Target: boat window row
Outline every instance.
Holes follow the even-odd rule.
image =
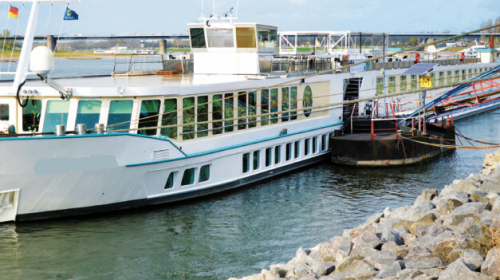
[[[267,148],[262,150],[257,150],[242,154],[242,173],[247,173],[269,167],[278,165],[283,163],[287,163],[300,158],[327,151],[329,148],[328,144],[329,138],[327,134],[316,136]]]
[[[208,182],[210,179],[210,164],[199,167],[194,167],[185,169],[181,171],[171,171],[167,177],[164,189],[171,189],[179,186],[182,187],[186,187],[195,185],[196,183],[200,184],[201,183]],[[181,173],[182,177],[178,177]]]
[[[482,67],[480,68],[473,68],[465,69],[434,72],[430,73],[433,86],[445,86],[450,85],[471,79],[494,68],[491,67]],[[401,93],[409,91],[414,91],[418,90],[419,79],[419,75],[396,75],[394,76],[386,76],[386,93],[390,94],[397,93]],[[383,77],[376,77],[376,94],[379,95],[383,94],[384,82]]]
[[[78,124],[85,124],[88,130],[94,128],[97,123],[105,123],[107,132],[127,132],[131,129],[138,134],[156,136],[166,136],[172,139],[187,140],[239,131],[307,118],[312,115],[313,99],[313,93],[311,88],[308,84],[300,94],[297,86],[266,89],[250,92],[232,92],[174,98],[121,100],[51,100],[31,99],[22,111],[22,132],[54,132],[56,125],[65,125],[67,130],[71,130]],[[0,118],[8,118],[9,112],[8,104],[1,104],[0,109]]]

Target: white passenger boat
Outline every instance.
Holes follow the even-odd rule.
[[[253,23],[235,23],[231,20],[218,22],[210,20],[189,25],[191,46],[193,53],[192,74],[118,77],[78,78],[52,80],[48,75],[53,65],[50,49],[43,47],[32,48],[39,6],[44,2],[67,2],[60,0],[24,0],[33,3],[17,72],[1,74],[14,76],[13,82],[0,83],[0,118],[5,134],[0,139],[0,222],[30,220],[109,211],[184,200],[240,187],[309,165],[328,158],[330,134],[343,126],[344,106],[331,106],[345,100],[379,95],[380,69],[307,76],[313,68],[300,68],[302,58],[290,55],[287,60],[277,54],[278,27]],[[440,77],[444,72],[444,79],[484,71],[495,65],[476,63],[437,67],[434,71]],[[386,70],[389,92],[411,90],[415,78],[402,76],[404,69]],[[348,57],[337,58],[316,56],[305,62],[333,69],[347,61]],[[278,60],[290,67],[284,72],[272,63]],[[38,74],[43,80],[26,79]],[[182,62],[183,70],[190,65]],[[396,79],[401,82],[396,90]]]

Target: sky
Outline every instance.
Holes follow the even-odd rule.
[[[214,9],[216,14],[221,14],[233,7],[241,22],[256,22],[264,24],[276,25],[282,31],[336,31],[345,30],[367,32],[403,33],[414,32],[424,33],[435,32],[446,32],[459,33],[479,29],[482,22],[500,17],[500,0],[326,0],[216,0],[215,3],[211,0],[81,0],[81,2],[45,3],[42,7],[37,26],[37,35],[85,35],[161,34],[165,35],[188,34],[187,23],[197,22],[202,13],[208,17]],[[12,34],[22,34],[27,22],[31,3],[24,4],[11,0],[11,4],[19,8],[19,19],[8,19],[9,2],[0,2],[0,30],[9,29]],[[79,14],[79,21],[62,21],[67,5]]]

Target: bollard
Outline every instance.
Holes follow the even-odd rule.
[[[104,132],[104,124],[98,123],[96,124],[95,125],[95,129],[97,134],[103,134]]]
[[[65,125],[56,125],[55,128],[55,132],[56,136],[64,136],[65,134]]]
[[[86,125],[84,124],[78,124],[77,123],[76,132],[78,135],[82,135],[86,134]]]

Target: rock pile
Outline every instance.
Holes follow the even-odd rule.
[[[319,279],[323,280],[384,279],[390,280],[405,279],[429,280],[434,279],[446,280],[459,279],[500,279],[500,151],[487,155],[481,172],[477,175],[472,175],[463,180],[455,180],[452,184],[448,185],[439,193],[434,189],[425,189],[417,198],[412,206],[405,206],[395,209],[386,208],[383,212],[372,215],[365,223],[352,229],[345,230],[342,236],[336,236],[328,242],[320,244],[310,249],[298,249],[296,257],[287,263],[274,265],[258,274],[241,278],[245,280],[296,279],[306,280]]]

